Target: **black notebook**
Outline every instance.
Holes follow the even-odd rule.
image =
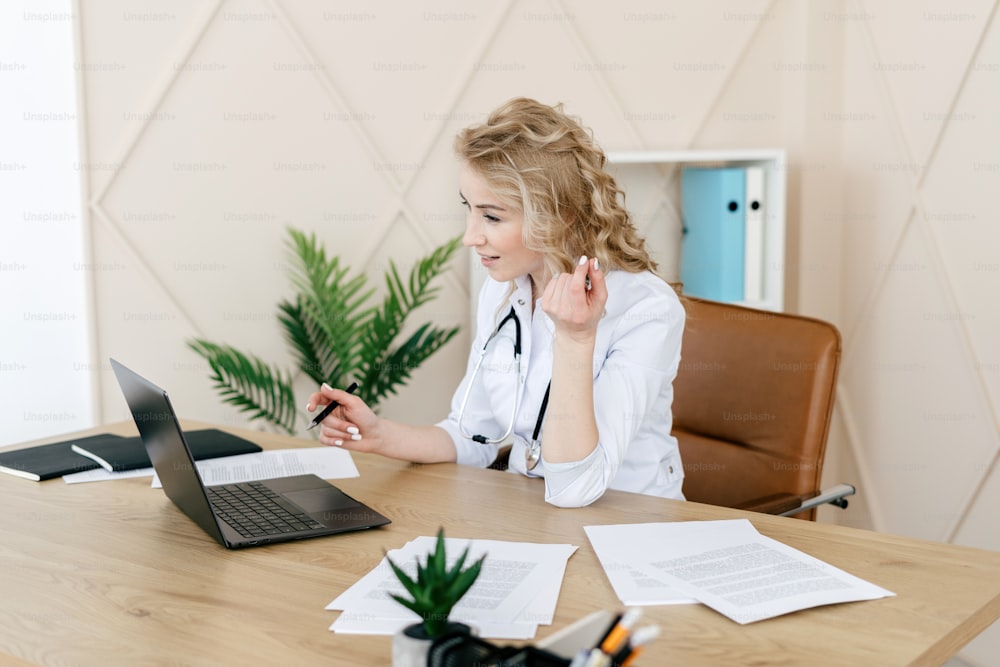
[[[72,445],[75,455],[86,457],[110,472],[115,472],[154,467],[139,436],[114,440],[79,442]],[[261,452],[262,448],[253,442],[217,429],[205,429],[184,432],[194,459],[201,460],[250,453]]]
[[[90,470],[98,468],[99,464],[78,454],[71,448],[75,445],[90,446],[110,444],[129,439],[109,433],[86,437],[10,451],[0,451],[0,471],[35,481],[42,481],[72,473]]]

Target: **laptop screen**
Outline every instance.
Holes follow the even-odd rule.
[[[113,359],[111,364],[125,397],[143,442],[166,494],[171,500],[209,534],[223,543],[222,535],[210,505],[192,455],[186,442],[166,391],[157,386]]]

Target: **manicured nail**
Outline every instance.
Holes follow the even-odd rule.
[[[339,439],[334,441],[334,445],[338,447],[340,447],[343,445],[343,441]]]
[[[593,267],[595,271],[600,270],[598,259],[595,257],[593,260]]]
[[[583,266],[587,261],[587,257],[586,255],[582,255],[579,260],[578,264],[579,266]]]
[[[331,388],[326,382],[322,383],[322,388],[329,390],[332,390],[332,386]]]
[[[354,441],[359,441],[362,439],[362,435],[358,434],[353,434],[350,438]]]
[[[312,406],[310,402],[307,402],[306,407],[305,405],[306,410],[311,412],[313,410]]]
[[[360,430],[356,427],[352,426],[346,429],[348,433],[354,434],[358,434]]]

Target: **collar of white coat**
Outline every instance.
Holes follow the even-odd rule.
[[[526,275],[516,277],[513,281],[516,288],[507,301],[514,309],[519,318],[530,326],[533,319],[531,302],[532,298],[532,282],[530,276]],[[537,309],[537,316],[542,318],[542,322],[549,333],[554,335],[554,324],[547,314],[544,313],[539,306]]]

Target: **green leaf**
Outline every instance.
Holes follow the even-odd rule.
[[[462,598],[475,582],[480,573],[482,565],[485,559],[485,554],[467,569],[459,573],[452,583],[445,592],[444,596],[458,600]]]
[[[391,599],[392,598],[407,608],[413,611],[419,615],[421,614],[421,607],[416,603],[396,594],[390,594]]]
[[[419,589],[416,581],[401,568],[397,565],[386,555],[386,559],[397,578],[411,596],[418,597]]]
[[[293,433],[297,414],[297,406],[291,386],[291,375],[276,367],[272,368],[258,358],[246,355],[231,347],[218,345],[199,339],[188,340],[188,346],[207,361],[212,372],[211,377],[215,387],[225,402],[235,406],[242,412],[249,412],[253,418],[266,420],[281,427],[289,434]]]
[[[395,349],[388,352],[371,369],[367,379],[370,394],[376,395],[380,400],[387,395],[396,393],[398,387],[405,385],[411,377],[412,371],[419,367],[423,362],[454,337],[459,331],[458,327],[443,329],[428,324],[423,325]]]
[[[432,285],[462,243],[459,236],[441,245],[416,263],[405,282],[392,260],[385,274],[386,292],[380,305],[370,305],[375,290],[369,287],[364,273],[355,274],[336,256],[329,256],[317,237],[289,227],[286,247],[290,256],[288,276],[296,294],[278,303],[278,319],[298,372],[304,374],[316,385],[326,382],[334,386],[346,386],[352,379],[360,384],[357,394],[376,412],[382,400],[409,381],[413,371],[457,334],[459,327],[439,328],[427,323],[419,326],[403,341],[398,340],[412,312],[432,299],[439,290]],[[210,378],[221,399],[258,419],[269,421],[289,433],[294,431],[300,401],[294,399],[292,388],[293,373],[271,366],[255,355],[197,338],[187,344],[210,363]]]
[[[435,637],[446,628],[451,610],[473,585],[479,575],[486,556],[482,556],[468,567],[464,567],[470,550],[468,546],[450,568],[447,564],[446,547],[443,528],[439,528],[434,549],[422,563],[417,559],[417,576],[415,580],[386,556],[391,568],[410,595],[410,599],[394,594],[390,596],[419,615],[429,636]]]
[[[430,285],[461,245],[461,237],[456,237],[418,261],[411,271],[408,284],[403,282],[393,262],[386,274],[386,293],[381,307],[373,316],[363,338],[361,372],[362,384],[368,387],[367,394],[376,404],[408,381],[413,370],[457,334],[458,327],[443,330],[426,323],[400,345],[394,347],[392,343],[399,335],[412,311],[431,300],[438,290]]]
[[[428,567],[433,567],[433,575],[436,580],[443,580],[446,575],[447,560],[445,550],[445,545],[443,529],[439,529],[437,536],[436,546],[434,554],[432,558],[428,560]]]
[[[341,266],[338,257],[327,258],[325,251],[319,244],[314,234],[308,236],[296,230],[290,230],[291,238],[288,248],[294,252],[290,275],[293,284],[300,290],[294,302],[282,308],[286,318],[294,321],[286,326],[286,337],[295,349],[298,361],[314,381],[342,385],[345,377],[358,365],[361,341],[358,336],[374,313],[374,309],[364,307],[365,302],[375,293],[372,289],[364,290],[368,278],[363,274],[348,278],[349,269]]]

